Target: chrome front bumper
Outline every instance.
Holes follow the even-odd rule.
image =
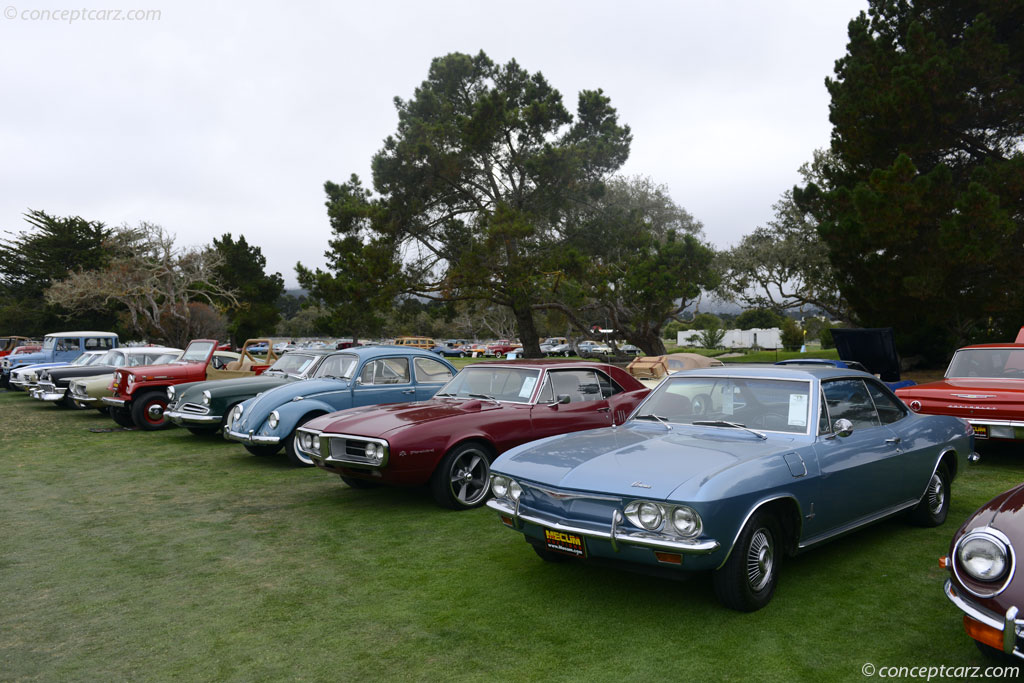
[[[219,424],[223,416],[215,415],[201,415],[193,413],[180,411],[167,411],[163,414],[173,422],[178,425],[204,425]]]
[[[246,433],[234,431],[225,427],[223,434],[225,439],[252,444],[280,444],[281,438],[277,436],[267,435],[256,435],[253,429]]]
[[[621,513],[615,511],[608,531],[598,530],[566,523],[562,520],[533,513],[526,514],[519,511],[518,504],[514,505],[504,500],[493,498],[486,502],[486,506],[500,514],[511,518],[516,529],[521,531],[523,522],[545,528],[609,542],[614,550],[618,553],[618,544],[622,543],[646,547],[655,550],[686,554],[703,555],[712,553],[719,549],[720,543],[714,540],[697,541],[673,540],[650,532],[620,528],[622,521]]]
[[[1003,633],[1003,652],[1019,658],[1024,659],[1024,652],[1017,647],[1017,639],[1019,635],[1024,635],[1024,619],[1016,618],[1019,612],[1017,607],[1010,607],[1004,615],[998,615],[971,603],[954,592],[951,579],[947,579],[944,588],[947,598],[957,607],[972,619]]]
[[[102,402],[108,405],[115,407],[124,408],[128,402],[128,400],[111,397],[102,397]]]

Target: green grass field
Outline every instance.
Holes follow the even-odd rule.
[[[963,632],[960,614],[942,595],[946,572],[937,565],[957,525],[984,501],[1022,479],[1024,452],[990,452],[954,483],[950,521],[937,529],[919,529],[894,519],[785,562],[774,602],[755,614],[739,614],[718,606],[706,574],[679,583],[575,563],[545,564],[486,508],[458,513],[437,508],[426,490],[354,490],[318,469],[291,469],[283,456],[262,459],[218,438],[196,438],[184,430],[91,432],[115,425],[94,411],[71,412],[0,390],[0,681],[215,680],[219,681],[514,680],[860,681],[862,666],[988,665]]]

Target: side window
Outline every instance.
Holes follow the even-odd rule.
[[[828,405],[823,392],[820,392],[819,400],[820,404],[820,413],[818,431],[820,435],[828,434],[832,434],[832,426],[833,422],[830,418],[828,409]]]
[[[98,338],[85,338],[85,350],[107,350],[113,348],[113,339],[109,337],[102,337]]]
[[[563,370],[550,372],[550,376],[555,396],[568,395],[571,403],[603,400],[602,388],[597,376],[597,373],[591,370]]]
[[[319,367],[315,371],[314,376],[318,378],[329,377],[340,377],[342,374],[341,370],[342,360],[342,356],[330,356],[325,358]],[[365,367],[369,368],[370,364]]]
[[[537,402],[539,404],[550,404],[554,402],[555,396],[552,387],[552,383],[551,374],[549,373],[539,394]]]
[[[57,342],[57,351],[75,351],[80,350],[80,339],[76,338],[60,338]]]
[[[822,384],[829,413],[833,424],[837,420],[845,418],[851,422],[855,430],[878,426],[880,423],[876,414],[874,406],[863,381],[859,379],[832,380]]]
[[[602,397],[607,399],[623,391],[621,387],[605,374],[600,372],[595,372],[601,391]]]
[[[409,362],[407,358],[388,358],[371,361],[365,365],[360,376],[361,382],[366,385],[401,384],[410,382]]]
[[[444,364],[434,359],[421,357],[415,357],[414,362],[417,381],[423,383],[441,383],[450,381],[454,375]]]
[[[866,381],[867,387],[875,406],[879,418],[882,424],[890,424],[902,419],[905,415],[904,409],[900,403],[874,382]]]

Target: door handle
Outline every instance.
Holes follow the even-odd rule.
[[[595,412],[608,412],[610,411],[610,407],[605,407],[601,408],[600,408]]]
[[[401,393],[404,394],[413,394],[415,393],[415,389],[408,389],[406,390],[402,390]]]
[[[885,440],[885,443],[893,445],[897,445],[901,443],[901,438],[899,437],[894,437]]]

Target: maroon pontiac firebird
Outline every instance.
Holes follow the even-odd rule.
[[[410,485],[429,484],[436,501],[447,508],[466,509],[482,505],[489,491],[490,463],[505,450],[527,442],[564,433],[621,424],[651,391],[623,370],[610,364],[574,361],[517,361],[476,363],[465,368],[429,401],[348,409],[317,418],[297,430],[296,447],[320,467],[338,475],[349,485],[361,489],[379,484]]]

